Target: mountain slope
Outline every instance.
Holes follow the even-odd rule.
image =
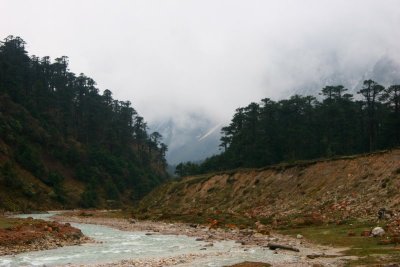
[[[66,57],[57,58],[53,63],[48,57],[28,57],[22,38],[10,36],[0,43],[0,209],[11,210],[22,210],[85,207],[117,207],[137,201],[153,188],[167,179],[165,155],[166,147],[161,141],[161,136],[156,133],[148,134],[144,118],[140,117],[129,101],[120,101],[112,98],[112,92],[106,89],[101,95],[93,80],[83,74],[77,76],[68,70],[68,61]]]
[[[332,56],[332,58],[327,65],[320,68],[321,73],[314,76],[312,81],[306,81],[299,84],[295,90],[290,90],[283,93],[282,96],[298,94],[303,95],[317,95],[322,87],[333,85],[343,85],[344,87],[349,89],[349,93],[356,94],[362,87],[364,80],[371,79],[385,86],[388,86],[394,84],[399,84],[400,70],[400,62],[394,58],[385,55],[376,60],[375,64],[349,67],[347,64],[340,64],[335,56]]]
[[[260,220],[266,223],[291,224],[318,223],[322,221],[330,221],[334,222],[352,218],[375,217],[380,208],[384,208],[396,211],[400,209],[400,195],[398,191],[400,184],[400,148],[390,151],[328,160],[310,161],[288,165],[277,165],[259,169],[247,169],[188,177],[170,182],[154,190],[140,202],[140,211],[145,213],[146,217],[179,219],[188,218],[205,223],[208,218],[217,218],[228,221],[234,218],[246,218],[253,221]]]
[[[201,114],[191,114],[183,114],[178,118],[171,118],[158,123],[155,123],[149,127],[161,133],[164,141],[168,146],[168,152],[165,154],[169,164],[175,165],[181,162],[192,161],[197,162],[220,152],[218,149],[220,136],[220,131],[221,125],[215,122]]]

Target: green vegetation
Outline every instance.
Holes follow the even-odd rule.
[[[182,213],[169,213],[155,214],[138,212],[133,215],[139,219],[146,219],[166,221],[173,222],[194,223],[199,224],[209,224],[212,220],[216,220],[218,222],[217,226],[221,228],[226,228],[230,225],[234,225],[241,229],[249,228],[253,228],[257,218],[250,218],[242,216],[235,215],[227,213],[213,212]]]
[[[344,253],[347,255],[358,256],[359,260],[349,261],[347,266],[354,266],[378,264],[397,262],[400,260],[400,256],[395,245],[383,245],[379,244],[380,238],[369,237],[361,236],[361,233],[366,230],[370,230],[377,225],[375,222],[365,221],[355,221],[340,225],[335,225],[337,224],[318,226],[310,226],[298,228],[291,228],[278,231],[283,234],[295,236],[298,234],[302,234],[307,239],[319,244],[337,247],[342,247],[346,249]],[[348,234],[354,232],[354,236]]]
[[[111,90],[99,91],[94,80],[82,74],[77,75],[68,70],[68,58],[64,56],[57,58],[52,62],[49,57],[29,56],[25,49],[25,43],[20,37],[8,36],[0,45],[0,189],[0,209],[19,209],[24,208],[21,199],[35,196],[34,200],[40,202],[39,198],[50,199],[60,207],[72,207],[79,204],[83,207],[105,206],[106,200],[129,203],[140,199],[153,188],[167,179],[165,154],[168,147],[161,142],[162,136],[156,132],[149,134],[143,117],[139,116],[129,101],[121,101],[113,99]],[[26,192],[18,197],[21,202],[11,207],[6,194],[18,196],[18,192]],[[74,201],[70,198],[75,194],[80,194]],[[4,187],[10,188],[13,192],[8,192]],[[66,188],[67,183],[72,187]]]
[[[67,211],[63,213],[63,216],[68,217],[77,217],[75,216],[83,217],[87,217],[106,218],[110,218],[127,219],[131,218],[131,211],[128,209],[122,209],[120,210],[84,210],[78,211],[80,210],[74,211]]]
[[[191,162],[178,164],[176,173],[181,176],[246,167],[260,167],[281,162],[294,162],[300,160],[331,157],[342,155],[349,155],[370,152],[400,146],[400,85],[393,85],[386,88],[371,80],[365,80],[355,100],[343,86],[325,86],[320,94],[323,98],[321,102],[313,96],[303,96],[297,95],[277,102],[267,98],[261,100],[261,103],[251,103],[246,107],[237,109],[230,124],[222,128],[221,147],[224,151],[220,154],[209,158],[199,165]]]
[[[1,217],[0,215],[0,229],[6,229],[14,226],[18,224],[19,223],[18,220],[9,218]]]
[[[271,265],[267,263],[255,262],[247,262],[246,260],[246,262],[235,264],[227,267],[270,267]]]

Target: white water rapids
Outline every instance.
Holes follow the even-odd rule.
[[[204,249],[205,242],[196,241],[195,238],[182,235],[159,235],[161,234],[148,235],[144,232],[136,232],[122,231],[105,226],[72,223],[73,226],[81,229],[84,235],[92,238],[99,242],[85,244],[77,246],[67,246],[49,250],[24,253],[11,256],[4,256],[0,257],[0,266],[8,267],[21,266],[61,266],[71,264],[89,264],[115,262],[131,259],[156,259],[191,254],[203,254],[189,263],[183,263],[179,266],[198,266],[211,267],[224,266],[246,261],[280,262],[284,261],[291,262],[296,261],[296,256],[274,254],[270,250],[262,248],[252,248],[246,249],[232,241],[214,242],[214,246]],[[32,217],[38,219],[46,219],[53,214],[28,214],[19,217]]]

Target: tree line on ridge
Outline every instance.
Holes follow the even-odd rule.
[[[286,100],[274,101],[268,98],[262,99],[260,103],[250,103],[247,107],[237,108],[229,125],[222,128],[221,133],[220,145],[222,152],[218,155],[210,157],[200,164],[189,162],[180,163],[176,169],[176,174],[181,176],[246,167],[259,167],[282,162],[291,162],[302,160],[370,152],[382,149],[392,148],[400,145],[400,85],[393,85],[385,87],[372,80],[365,80],[356,98],[341,85],[324,87],[321,92],[322,100],[318,100],[315,96],[307,96],[295,95]]]

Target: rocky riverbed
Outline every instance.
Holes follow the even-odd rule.
[[[201,264],[203,258],[208,257],[217,257],[227,256],[230,252],[214,252],[210,250],[217,242],[224,241],[229,241],[234,242],[239,246],[241,251],[262,250],[271,253],[268,246],[272,243],[297,249],[300,251],[293,251],[282,249],[274,250],[274,254],[286,255],[291,256],[290,259],[283,257],[270,262],[275,266],[339,266],[343,265],[345,261],[352,258],[341,255],[340,251],[344,249],[336,249],[328,247],[316,245],[304,240],[300,235],[298,239],[273,233],[262,234],[252,229],[231,229],[211,228],[207,226],[194,224],[141,221],[131,219],[113,218],[105,218],[94,216],[81,216],[77,212],[68,214],[64,216],[55,216],[54,219],[59,221],[103,225],[119,229],[125,231],[134,231],[146,232],[147,235],[183,235],[194,237],[200,242],[204,243],[203,247],[199,253],[190,253],[168,257],[157,257],[146,259],[132,259],[115,262],[89,265],[92,266],[146,266],[150,267],[169,266],[193,266],[197,264]],[[79,265],[69,265],[72,266],[81,266]]]

